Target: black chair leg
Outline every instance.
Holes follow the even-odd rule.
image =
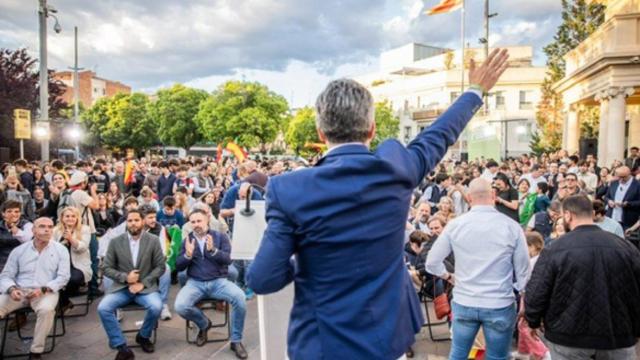
[[[443,321],[432,323],[431,321],[431,317],[429,311],[428,304],[430,301],[429,302],[426,298],[423,302],[427,319],[427,323],[422,326],[424,326],[428,327],[429,335],[432,342],[442,342],[451,341],[451,337],[441,338],[437,338],[434,336],[432,328],[435,326],[449,325],[449,321]]]

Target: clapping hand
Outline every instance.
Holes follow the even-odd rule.
[[[195,240],[190,238],[191,237],[187,237],[185,244],[185,256],[191,258],[193,255],[194,250],[195,246]]]
[[[207,251],[212,252],[213,252],[215,248],[213,243],[213,239],[211,235],[209,233],[206,238],[206,245]]]
[[[508,53],[506,49],[494,49],[486,60],[478,67],[473,59],[471,59],[469,69],[469,84],[480,86],[484,92],[489,92],[490,89],[494,87],[500,77],[508,67],[508,63],[507,61],[509,57]]]

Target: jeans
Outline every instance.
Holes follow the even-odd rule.
[[[453,322],[452,327],[452,342],[449,360],[466,360],[471,349],[480,327],[482,326],[486,343],[486,347],[485,359],[490,360],[509,359],[511,343],[516,321],[516,308],[515,303],[507,307],[498,309],[492,309],[468,307],[457,304],[454,299],[452,303]]]
[[[245,294],[238,286],[228,280],[223,278],[219,278],[211,281],[198,281],[193,279],[189,279],[186,284],[178,293],[175,303],[175,310],[179,315],[187,320],[194,322],[201,329],[205,329],[208,324],[208,319],[200,309],[195,306],[197,302],[203,299],[216,299],[223,300],[229,303],[232,307],[231,320],[231,342],[240,342],[242,339],[246,310]]]
[[[233,283],[237,283],[237,280],[239,276],[239,273],[236,267],[232,264],[231,263],[228,267],[228,272],[227,279]],[[180,285],[180,287],[182,287],[186,284],[188,277],[187,273],[187,269],[184,270],[179,272],[177,278],[178,276],[178,281]]]
[[[253,261],[247,260],[234,260],[230,268],[233,266],[235,268],[236,274],[235,273],[236,278],[234,282],[240,287],[243,288],[247,287],[248,282],[247,281],[248,270]]]
[[[101,321],[109,340],[109,346],[114,349],[127,343],[123,334],[116,316],[116,310],[125,306],[133,302],[145,308],[146,311],[142,327],[140,328],[139,335],[145,338],[150,338],[160,316],[162,308],[162,301],[159,292],[154,292],[147,294],[133,294],[126,288],[114,293],[107,294],[100,303],[97,310]]]
[[[169,293],[171,284],[171,270],[167,267],[164,274],[159,278],[159,291],[163,305],[168,304]],[[113,283],[113,280],[107,277],[103,277],[103,284],[105,292],[110,288]]]
[[[97,238],[95,233],[91,234],[91,238],[89,247],[92,273],[92,277],[88,285],[89,289],[89,293],[95,293],[98,288],[98,274],[99,268],[98,270],[99,265],[98,252],[99,246]]]

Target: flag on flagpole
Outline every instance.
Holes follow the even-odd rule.
[[[247,155],[246,151],[236,144],[232,142],[229,142],[226,147],[226,149],[232,153],[237,159],[241,164],[247,157]]]
[[[451,12],[456,10],[462,7],[463,0],[442,0],[439,4],[424,13],[428,15],[433,15]]]

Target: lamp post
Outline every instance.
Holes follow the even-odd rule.
[[[49,113],[48,100],[49,95],[48,88],[48,75],[47,52],[47,17],[51,16],[55,19],[54,30],[57,33],[61,33],[62,29],[55,14],[57,10],[47,4],[47,0],[39,0],[39,31],[40,53],[39,91],[40,99],[40,112],[37,127],[45,130],[36,131],[41,134],[42,138],[41,143],[41,161],[49,161],[49,138],[48,136],[49,124],[48,111]]]

